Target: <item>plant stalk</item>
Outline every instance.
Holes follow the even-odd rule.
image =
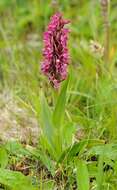
[[[109,14],[110,10],[109,12],[110,6],[110,1],[108,0],[101,0],[102,14],[103,18],[104,28],[105,32],[104,30],[105,35],[104,44],[104,59],[105,65],[108,69],[109,65],[109,54],[110,40],[110,27]]]

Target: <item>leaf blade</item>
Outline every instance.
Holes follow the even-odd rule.
[[[77,179],[78,189],[81,190],[89,190],[89,175],[86,163],[82,160],[77,160],[76,165],[77,163]]]
[[[64,117],[65,108],[66,100],[67,87],[68,87],[69,80],[70,79],[66,80],[62,87],[61,91],[58,97],[57,101],[53,115],[53,121],[55,125],[56,126],[60,127],[61,124]]]

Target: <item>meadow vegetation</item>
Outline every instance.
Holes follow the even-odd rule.
[[[108,1],[108,5],[104,7],[99,0],[59,0],[57,5],[56,1],[44,0],[0,0],[0,190],[84,190],[116,190],[117,180],[117,39],[117,0],[112,0]],[[54,89],[41,71],[41,63],[43,59],[42,53],[43,45],[43,34],[49,22],[50,18],[56,11],[62,12],[64,18],[70,20],[69,28],[70,30],[68,47],[70,55],[69,73],[67,79],[61,83],[59,90]]]

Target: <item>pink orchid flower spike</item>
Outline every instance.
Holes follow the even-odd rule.
[[[54,88],[59,88],[61,82],[67,78],[67,67],[69,63],[69,56],[68,49],[67,45],[68,37],[69,30],[67,28],[63,27],[71,21],[67,20],[63,20],[62,16],[60,13],[56,13],[55,15],[51,17],[50,22],[47,28],[47,30],[48,31],[44,32],[44,44],[43,55],[44,59],[42,63],[41,69],[43,73],[47,76],[50,82]]]

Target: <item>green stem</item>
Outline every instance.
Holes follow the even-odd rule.
[[[109,54],[110,40],[110,30],[109,15],[109,6],[108,4],[107,14],[105,18],[105,45],[104,56],[105,64],[107,67],[108,69],[109,65]]]
[[[105,30],[104,35],[105,33],[104,38],[105,36],[104,43],[104,58],[105,66],[108,70],[109,68],[109,53],[110,39],[110,24],[109,19],[110,5],[109,0],[101,0],[102,11],[104,26],[105,26],[104,28]]]
[[[59,7],[58,2],[58,0],[52,0],[51,3],[53,10],[53,14],[57,12],[58,12]]]

